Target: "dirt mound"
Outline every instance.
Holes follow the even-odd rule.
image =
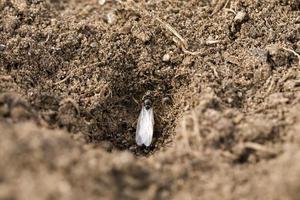
[[[0,5],[0,139],[1,146],[0,199],[100,199],[170,199],[299,199],[299,167],[300,95],[299,90],[300,66],[300,4],[297,0],[285,1],[190,1],[186,2],[174,0],[162,1],[89,1],[73,0],[67,1],[45,0],[1,0]],[[152,99],[155,118],[154,140],[149,148],[139,147],[135,144],[135,129],[143,98],[149,92]]]

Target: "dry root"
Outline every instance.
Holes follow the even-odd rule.
[[[176,29],[166,22],[164,21],[160,18],[156,16],[154,16],[144,9],[138,7],[132,0],[128,0],[127,2],[122,3],[126,10],[127,9],[132,9],[143,16],[145,16],[153,18],[159,22],[162,25],[169,31],[178,39],[173,41],[177,44],[178,44],[184,53],[192,55],[198,55],[202,52],[198,51],[189,51],[187,41],[180,35]],[[218,41],[213,41],[214,44],[220,42]]]
[[[262,152],[267,153],[271,155],[277,155],[278,152],[272,149],[266,147],[257,143],[249,142],[247,142],[243,144],[244,147],[249,149],[253,149],[253,150]]]
[[[178,31],[169,24],[166,22],[162,20],[158,17],[155,17],[155,19],[159,22],[169,31],[174,35],[175,35],[178,40],[174,40],[175,43],[179,44],[179,45],[184,53],[192,55],[198,55],[202,52],[198,51],[193,52],[188,50],[186,49],[188,49],[188,45],[186,41],[178,32]]]
[[[86,65],[78,68],[76,68],[70,71],[70,73],[63,79],[62,80],[55,83],[54,84],[54,85],[58,85],[66,81],[73,76],[76,71],[80,71],[89,67],[94,66],[100,63],[97,63],[99,62],[95,63],[94,63],[90,65]]]

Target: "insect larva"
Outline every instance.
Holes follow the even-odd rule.
[[[136,143],[140,146],[144,144],[144,145],[148,147],[151,144],[153,135],[154,122],[154,118],[152,104],[151,100],[147,99],[146,99],[143,106],[138,119],[136,133]]]

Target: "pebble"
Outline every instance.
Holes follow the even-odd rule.
[[[4,44],[0,44],[0,51],[4,51],[6,47]]]
[[[106,2],[106,0],[100,0],[97,2],[101,5],[104,5]]]
[[[107,15],[107,20],[108,24],[113,24],[115,21],[115,17],[116,19],[114,12],[115,11],[110,11]]]
[[[131,146],[129,149],[129,151],[130,151],[134,152],[136,149],[136,147],[135,146]]]
[[[165,54],[162,59],[165,63],[166,62],[170,61],[170,55],[169,54]]]
[[[239,23],[243,21],[244,21],[244,20],[246,17],[246,13],[242,11],[239,11],[236,15],[234,19],[234,21]]]
[[[96,48],[98,46],[97,42],[93,42],[89,45],[93,48]]]
[[[146,42],[150,41],[151,37],[148,33],[144,32],[140,32],[136,34],[136,37],[139,39],[144,43],[146,43]]]

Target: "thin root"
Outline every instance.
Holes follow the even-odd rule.
[[[230,0],[227,0],[223,8],[226,8]]]
[[[272,149],[266,147],[257,143],[250,142],[246,142],[244,145],[244,147],[258,151],[264,152],[274,155],[276,155],[278,152]]]
[[[169,24],[161,19],[159,17],[155,16],[144,9],[140,8],[138,8],[138,6],[133,5],[135,4],[134,1],[130,0],[126,1],[127,2],[122,3],[126,9],[132,9],[142,15],[153,18],[159,22],[161,24],[169,31],[174,35],[175,35],[178,40],[179,40],[180,46],[184,53],[192,55],[198,55],[201,53],[199,52],[193,52],[186,49],[188,49],[188,45],[186,40],[178,33],[178,31]]]
[[[168,30],[176,36],[181,42],[186,49],[188,45],[187,44],[186,40],[174,29],[171,25],[166,22],[165,22],[158,17],[155,18],[155,19],[165,26],[167,30]]]
[[[183,52],[187,54],[193,55],[197,55],[202,54],[200,53],[202,52],[198,51],[193,52],[186,49],[182,47]]]
[[[206,40],[205,43],[207,45],[217,44],[223,42],[220,40]]]
[[[235,16],[237,14],[236,11],[235,11],[232,9],[228,8],[224,8],[224,9],[226,12],[230,12],[234,14]]]
[[[166,22],[165,22],[158,17],[155,17],[155,19],[163,25],[165,26],[165,28],[175,35],[178,40],[173,39],[175,43],[179,43],[179,45],[183,51],[184,53],[192,55],[199,55],[201,52],[198,51],[194,52],[187,50],[188,49],[188,45],[186,41],[171,25]]]
[[[271,81],[271,82],[266,92],[267,95],[270,94],[274,86],[275,82],[274,78],[272,76]]]
[[[132,95],[132,98],[137,105],[141,105],[140,104]]]
[[[98,63],[98,62],[96,63],[92,63],[94,64],[84,66],[82,67],[76,68],[70,71],[70,73],[63,79],[62,80],[55,83],[54,84],[54,85],[58,85],[66,81],[74,75],[74,71],[75,72],[78,70],[82,70],[87,68],[91,66],[93,66],[100,63]]]

